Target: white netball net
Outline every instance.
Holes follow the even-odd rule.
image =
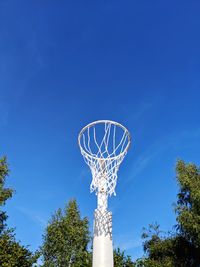
[[[84,127],[80,133],[78,138],[80,149],[85,161],[90,168],[92,173],[92,180],[90,188],[91,192],[95,191],[96,193],[101,192],[106,194],[110,196],[113,194],[115,195],[115,190],[117,179],[117,174],[119,167],[125,156],[127,152],[128,148],[130,144],[130,135],[128,131],[125,127],[118,123],[111,121],[104,120],[94,122]]]

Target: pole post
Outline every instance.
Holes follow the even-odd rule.
[[[107,210],[102,210],[96,209],[94,215],[94,224],[93,245],[93,254],[92,267],[113,267],[113,252],[112,231],[112,213]]]
[[[93,260],[92,267],[113,267],[113,253],[112,230],[112,213],[107,210],[108,203],[107,184],[106,180],[107,181],[105,173],[104,173],[100,179],[101,183],[99,185],[97,196],[97,209],[95,210],[94,217],[94,223],[93,246]],[[102,168],[104,167],[104,163],[102,160],[100,163]]]

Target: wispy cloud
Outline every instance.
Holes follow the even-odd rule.
[[[41,215],[36,212],[35,212],[23,207],[17,207],[17,210],[26,216],[38,225],[43,228],[47,225],[47,220],[44,219]]]
[[[135,179],[148,165],[154,156],[153,154],[145,154],[143,155],[142,155],[138,158],[136,162],[133,163],[130,173],[129,177],[126,179],[126,183],[127,183],[131,180]]]
[[[2,104],[4,103],[0,103],[0,127],[3,126],[5,126],[7,124],[8,120],[8,111],[5,105]]]
[[[120,109],[121,109],[124,114],[130,120],[137,121],[143,119],[141,118],[147,114],[148,114],[149,110],[153,108],[155,105],[155,100],[150,101],[152,102],[148,101],[144,101],[138,104],[138,106],[134,107],[134,110],[131,106],[131,109],[126,106],[127,105],[122,105]]]
[[[127,234],[115,235],[114,239],[117,241],[114,240],[114,247],[117,248],[119,247],[123,252],[124,250],[126,254],[131,256],[132,260],[135,260],[142,257],[144,253],[143,248],[143,240],[138,236],[134,238],[132,234],[132,233]]]
[[[181,132],[181,136],[187,138],[195,138],[200,137],[200,128],[196,128],[198,129],[190,130],[191,131],[185,130]]]
[[[142,246],[142,242],[141,239],[135,239],[137,240],[132,239],[134,240],[129,240],[121,244],[121,248],[124,250],[127,250],[137,248]]]
[[[141,172],[145,170],[148,166],[155,158],[160,156],[163,152],[164,154],[166,150],[171,149],[173,150],[174,148],[193,145],[193,140],[200,137],[200,128],[195,128],[197,129],[189,130],[185,130],[164,135],[164,136],[146,149],[137,159],[133,164],[131,168],[130,174],[128,178],[126,180],[127,183],[131,181],[137,177]]]
[[[84,165],[84,167],[81,171],[79,177],[79,181],[82,181],[89,177],[90,178],[92,179],[92,175],[90,170],[88,166],[85,167]]]
[[[154,103],[153,102],[149,103],[151,102],[142,102],[138,108],[132,115],[132,119],[137,120],[139,119],[153,107]]]
[[[131,233],[129,234],[120,235],[116,236],[116,240],[118,241],[114,242],[114,246],[117,248],[118,247],[123,250],[128,250],[135,249],[141,247],[142,247],[142,239],[139,237],[133,238]]]

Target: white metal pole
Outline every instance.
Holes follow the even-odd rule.
[[[113,252],[112,231],[112,213],[107,210],[102,210],[96,209],[94,215],[94,226],[93,247],[93,256],[92,267],[113,267]]]
[[[93,248],[93,256],[92,267],[113,267],[113,253],[112,230],[112,213],[107,210],[108,203],[107,186],[106,177],[103,176],[100,180],[99,189],[97,196],[97,209],[95,210],[94,217],[94,225]]]

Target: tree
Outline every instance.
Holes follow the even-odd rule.
[[[177,174],[178,182],[180,187],[180,191],[178,195],[178,199],[176,208],[177,218],[177,228],[181,235],[192,244],[196,248],[200,248],[200,169],[193,164],[186,164],[182,161],[179,161],[177,165]]]
[[[53,215],[46,229],[45,233],[43,237],[44,242],[42,247],[42,251],[44,262],[44,267],[84,267],[91,266],[91,253],[87,252],[87,247],[90,240],[89,233],[89,226],[88,219],[86,218],[81,219],[79,210],[77,204],[75,200],[71,200],[62,212],[61,208]]]
[[[143,244],[144,251],[147,255],[147,257],[142,259],[138,260],[136,266],[139,267],[160,267],[164,266],[169,267],[181,266],[183,267],[185,265],[179,265],[180,262],[177,261],[175,245],[176,237],[173,237],[172,234],[162,236],[163,232],[160,229],[159,225],[157,223],[153,224],[150,224],[148,229],[143,229],[143,233],[142,237],[145,241]]]
[[[0,267],[31,267],[36,262],[39,255],[38,253],[33,254],[33,253],[16,241],[14,231],[13,229],[8,229],[6,222],[7,216],[6,211],[0,210]],[[6,179],[9,173],[8,165],[7,161],[5,157],[0,159],[0,207],[4,206],[7,200],[12,197],[13,191],[11,188],[6,188],[5,185]]]
[[[118,248],[114,250],[114,266],[117,267],[133,267],[135,266],[130,257],[131,256],[125,256],[125,252],[120,250],[119,248]]]
[[[143,235],[144,241],[144,250],[147,256],[146,258],[140,259],[136,262],[136,267],[159,267],[163,266],[170,267],[200,267],[200,169],[193,164],[187,164],[183,161],[179,160],[176,167],[177,177],[177,181],[180,189],[177,198],[177,202],[175,210],[177,217],[177,224],[175,227],[176,231],[167,235],[162,236],[158,224],[150,225],[148,231],[144,231]]]
[[[0,266],[3,267],[31,267],[37,261],[39,254],[40,253],[35,253],[33,256],[33,253],[25,247],[20,244],[20,243],[16,241],[14,233],[12,229],[10,230],[11,229],[8,230],[3,232],[0,237]]]
[[[4,157],[0,159],[0,207],[4,206],[7,200],[12,197],[13,191],[11,188],[6,188],[5,185],[6,177],[8,176],[9,172],[8,166],[7,162],[6,157]],[[5,224],[7,217],[6,212],[2,210],[0,210],[0,235],[6,225]]]

